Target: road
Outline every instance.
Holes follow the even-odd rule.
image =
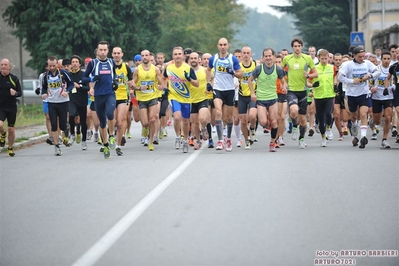
[[[301,151],[287,133],[285,138],[286,146],[273,153],[268,152],[269,136],[258,131],[259,142],[254,144],[249,151],[234,147],[231,153],[205,148],[185,154],[173,148],[174,140],[171,126],[167,138],[162,139],[154,152],[150,152],[138,142],[139,127],[136,123],[132,128],[133,137],[123,149],[125,155],[118,157],[113,150],[110,160],[105,160],[96,143],[89,142],[87,151],[81,151],[80,146],[62,147],[63,156],[56,157],[52,146],[42,143],[19,150],[16,158],[1,157],[0,200],[0,242],[1,246],[0,265],[314,265],[316,259],[331,258],[331,253],[324,257],[316,251],[375,250],[396,250],[396,257],[347,256],[355,259],[357,265],[399,265],[398,251],[399,247],[399,146],[390,138],[391,150],[380,150],[380,140],[370,141],[364,150],[352,147],[349,136],[341,142],[333,139],[326,148],[320,147],[320,134],[306,139],[308,147]]]

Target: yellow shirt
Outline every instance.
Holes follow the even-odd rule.
[[[189,88],[191,95],[191,102],[194,103],[198,103],[203,101],[207,99],[206,86],[207,82],[206,77],[205,67],[204,69],[202,66],[199,66],[199,70],[195,72],[197,77],[197,79],[199,82],[199,87],[195,87],[190,84],[189,87]]]
[[[189,81],[187,81],[184,75],[184,70],[189,74],[191,68],[188,64],[184,63],[179,68],[174,64],[167,66],[166,71],[167,75],[169,79],[169,89],[168,100],[175,100],[181,103],[191,103],[191,96],[189,88]]]
[[[252,74],[256,67],[256,63],[253,61],[250,62],[252,63],[248,66],[244,66],[243,62],[240,62],[240,65],[243,72],[243,78],[239,79],[239,91],[238,91],[241,96],[250,96],[251,94],[251,92],[249,88],[248,81],[249,78]],[[256,81],[253,81],[253,87],[256,88]]]
[[[122,64],[120,68],[116,67],[115,69],[116,75],[116,79],[118,83],[118,88],[115,92],[116,100],[127,100],[129,92],[127,84],[128,76],[127,78],[128,74],[126,63],[122,62]]]
[[[156,73],[156,68],[155,66],[151,64],[150,68],[148,71],[144,70],[143,66],[141,65],[140,64],[137,68],[138,72],[138,77],[136,86],[139,87],[144,86],[148,86],[146,90],[142,91],[143,90],[137,90],[136,93],[136,97],[138,101],[142,101],[143,102],[152,100],[156,98],[158,98],[158,81]]]

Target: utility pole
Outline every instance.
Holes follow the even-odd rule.
[[[22,94],[21,99],[21,105],[24,106],[24,93],[23,76],[23,67],[22,50],[22,37],[20,37],[19,40],[19,58],[20,74],[20,78]]]
[[[355,32],[356,30],[356,0],[348,0],[349,4],[350,11],[351,17],[351,32]]]

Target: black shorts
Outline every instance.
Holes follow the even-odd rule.
[[[214,90],[214,98],[217,99],[217,98],[222,100],[223,104],[227,105],[228,106],[234,106],[234,102],[235,90],[230,90],[224,91]]]
[[[380,113],[385,109],[391,107],[392,109],[393,101],[394,100],[372,100],[372,112],[375,113]]]
[[[306,91],[302,91],[298,92],[288,91],[287,96],[286,94],[288,105],[288,106],[297,105],[298,105],[298,113],[301,115],[306,115],[307,111],[307,105],[308,107],[307,98],[307,93]]]
[[[90,105],[90,109],[91,111],[95,111],[95,105],[93,100]]]
[[[256,108],[256,103],[252,101],[251,100],[251,96],[243,96],[239,95],[238,104],[238,108],[239,114],[247,114],[247,111],[251,108]]]
[[[15,121],[16,123],[17,110],[17,106],[13,107],[0,107],[0,121],[3,121],[7,120],[7,123],[8,127],[14,127]]]
[[[334,102],[335,105],[339,105],[338,104],[340,105],[340,109],[345,109],[345,97],[343,96],[337,96],[339,97],[335,97]]]
[[[279,103],[283,103],[287,102],[287,98],[286,94],[278,94],[277,102]]]
[[[116,100],[116,106],[120,105],[118,104],[123,104],[128,105],[129,104],[129,100],[127,99],[125,100]]]
[[[208,100],[206,100],[196,103],[192,103],[191,106],[191,114],[195,114],[200,112],[198,111],[202,108],[208,108]]]
[[[213,99],[208,99],[208,106],[212,107],[210,108],[213,109],[215,108],[214,104]]]
[[[364,94],[363,95],[357,96],[348,96],[348,103],[349,111],[352,112],[352,113],[357,111],[358,107],[367,106],[368,108],[372,107],[370,105],[370,100],[368,96],[369,95]]]
[[[393,105],[394,107],[398,107],[399,105],[399,89],[396,89],[394,93]]]

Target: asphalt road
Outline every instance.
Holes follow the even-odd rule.
[[[119,157],[112,151],[110,160],[105,160],[96,143],[90,141],[87,151],[81,151],[80,146],[62,147],[63,155],[59,157],[54,156],[54,148],[44,143],[18,150],[16,158],[1,157],[0,198],[0,265],[315,265],[315,259],[332,258],[330,253],[324,257],[316,251],[375,250],[396,250],[396,256],[390,257],[351,256],[338,258],[354,258],[357,265],[399,265],[398,251],[399,247],[399,146],[390,138],[391,150],[380,150],[380,140],[370,141],[364,150],[352,147],[349,136],[341,142],[333,139],[326,148],[320,147],[320,134],[306,140],[308,147],[302,151],[287,133],[285,138],[286,146],[273,153],[268,152],[269,136],[258,131],[259,142],[254,144],[250,151],[234,147],[231,153],[205,148],[185,154],[173,148],[174,140],[171,126],[168,137],[163,139],[154,152],[150,152],[139,143],[139,125],[132,126],[133,137],[123,149],[124,155]]]

